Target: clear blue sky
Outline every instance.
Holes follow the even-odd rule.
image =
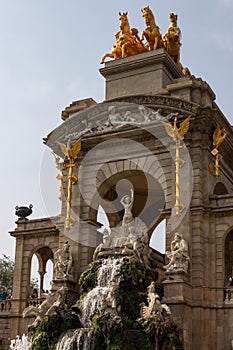
[[[233,0],[207,0],[203,1],[177,0],[159,0],[155,1],[123,0],[82,1],[67,0],[14,0],[0,1],[0,53],[1,149],[1,186],[0,257],[4,254],[14,257],[14,239],[9,236],[8,231],[15,228],[14,206],[34,204],[34,212],[31,218],[35,218],[59,214],[58,184],[55,178],[57,173],[48,151],[41,140],[61,122],[60,117],[61,111],[74,100],[91,97],[100,103],[104,98],[104,80],[98,71],[100,67],[99,61],[103,54],[110,51],[114,41],[114,35],[119,29],[118,11],[128,11],[130,24],[141,32],[145,26],[140,10],[149,4],[155,15],[157,23],[164,34],[169,24],[169,13],[174,12],[179,15],[178,22],[182,32],[182,41],[181,60],[184,66],[188,66],[193,75],[207,81],[217,95],[217,102],[227,118],[232,122],[233,80],[232,64],[233,60],[233,24],[232,20]]]

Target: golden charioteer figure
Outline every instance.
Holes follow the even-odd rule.
[[[169,14],[170,24],[163,38],[159,26],[156,24],[155,17],[149,5],[141,10],[146,26],[146,30],[143,30],[141,37],[139,37],[137,28],[130,28],[128,17],[128,12],[119,12],[120,30],[115,35],[116,41],[112,48],[111,52],[104,55],[99,63],[103,64],[105,62],[106,58],[119,59],[138,54],[143,52],[165,48],[171,57],[185,75],[190,77],[190,72],[188,68],[183,67],[180,61],[181,33],[181,31],[177,24],[178,15],[173,13]]]

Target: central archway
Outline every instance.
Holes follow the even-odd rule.
[[[124,212],[122,205],[120,201],[123,196],[129,194],[132,188],[134,192],[134,201],[132,211],[134,217],[139,217],[147,226],[149,235],[151,235],[156,225],[158,224],[161,211],[165,206],[165,198],[163,190],[157,179],[149,174],[145,174],[142,170],[133,169],[119,172],[117,174],[113,175],[103,182],[98,189],[98,198],[103,198],[102,202],[97,204],[102,206],[108,218],[110,227],[114,227],[120,224],[122,220]]]

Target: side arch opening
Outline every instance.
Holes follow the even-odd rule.
[[[53,254],[52,249],[46,246],[41,247],[37,247],[32,253],[30,260],[30,286],[28,287],[28,291],[29,297],[35,288],[34,293],[36,297],[36,288],[37,290],[38,298],[42,297],[45,290],[49,288],[47,286],[51,285],[51,282],[53,278]],[[46,275],[46,280],[45,278]]]
[[[151,236],[150,243],[150,247],[160,252],[160,253],[165,254],[166,244],[166,219],[164,219],[157,225],[153,232]]]

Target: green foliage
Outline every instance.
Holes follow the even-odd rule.
[[[166,327],[164,332],[165,334],[164,339],[161,340],[166,344],[167,343],[172,345],[175,350],[184,350],[184,347],[182,342],[180,338],[181,329],[173,322],[171,324]]]
[[[96,315],[93,315],[92,320],[92,327],[95,331],[100,332],[101,330],[101,325],[100,327],[98,315],[94,314]]]
[[[108,350],[120,350],[122,349],[121,345],[122,347],[122,332],[119,332],[115,333],[112,337],[112,338],[108,347]]]
[[[115,295],[116,309],[121,322],[116,321],[110,312],[92,315],[92,328],[94,331],[94,345],[93,350],[155,350],[155,340],[158,340],[159,349],[164,349],[184,350],[183,345],[180,339],[180,329],[172,322],[163,325],[162,331],[156,328],[157,326],[156,322],[148,322],[140,318],[140,305],[142,302],[147,303],[147,288],[153,278],[151,275],[147,275],[144,266],[133,257],[124,257],[124,262],[121,268],[121,278]],[[99,260],[89,265],[88,269],[81,276],[79,282],[82,287],[83,292],[79,299],[71,310],[63,310],[57,314],[50,317],[37,328],[34,337],[32,350],[55,350],[55,346],[61,334],[69,329],[76,329],[82,327],[78,316],[79,308],[82,301],[86,294],[97,286],[97,273],[103,261]],[[162,294],[162,288],[158,283],[155,288]],[[78,309],[74,313],[75,308]]]
[[[9,257],[3,254],[3,258],[0,259],[0,288],[5,288],[5,289],[9,295],[12,291],[13,281],[14,265],[14,261]]]
[[[48,339],[47,332],[46,334],[47,323],[48,325],[47,321],[43,321],[37,328],[34,334],[31,349],[34,350],[49,350]]]
[[[42,322],[36,329],[34,333],[32,346],[32,350],[45,350],[52,349],[58,340],[61,334],[69,329],[75,329],[81,327],[79,320],[77,316],[71,313],[71,311],[67,311],[66,313],[58,314],[48,317],[48,320]]]
[[[122,331],[117,333],[113,336],[109,345],[107,349],[110,350],[153,350],[156,348],[155,347],[152,340],[150,335],[147,334],[143,331],[138,331],[130,330],[128,331]]]
[[[80,298],[76,301],[75,305],[76,307],[80,307],[81,304],[84,298],[87,294],[87,292],[85,292],[81,294]]]
[[[137,261],[133,258],[126,258],[124,263],[121,268],[124,279],[130,279],[133,285],[137,285],[141,283],[145,277],[145,269],[143,265],[138,261]]]
[[[118,301],[121,306],[121,310],[120,315],[122,319],[123,323],[124,329],[132,329],[136,328],[135,322],[139,315],[139,308],[140,310],[139,304],[141,301],[138,297],[138,293],[139,291],[143,292],[143,281],[145,277],[145,271],[144,266],[133,258],[126,258],[124,263],[122,266],[121,270],[124,277],[120,284],[119,289],[119,299]]]
[[[101,263],[102,262],[98,261],[90,264],[88,269],[82,273],[82,274],[79,280],[79,284],[81,285],[84,292],[87,292],[96,287],[97,283],[97,273]]]

